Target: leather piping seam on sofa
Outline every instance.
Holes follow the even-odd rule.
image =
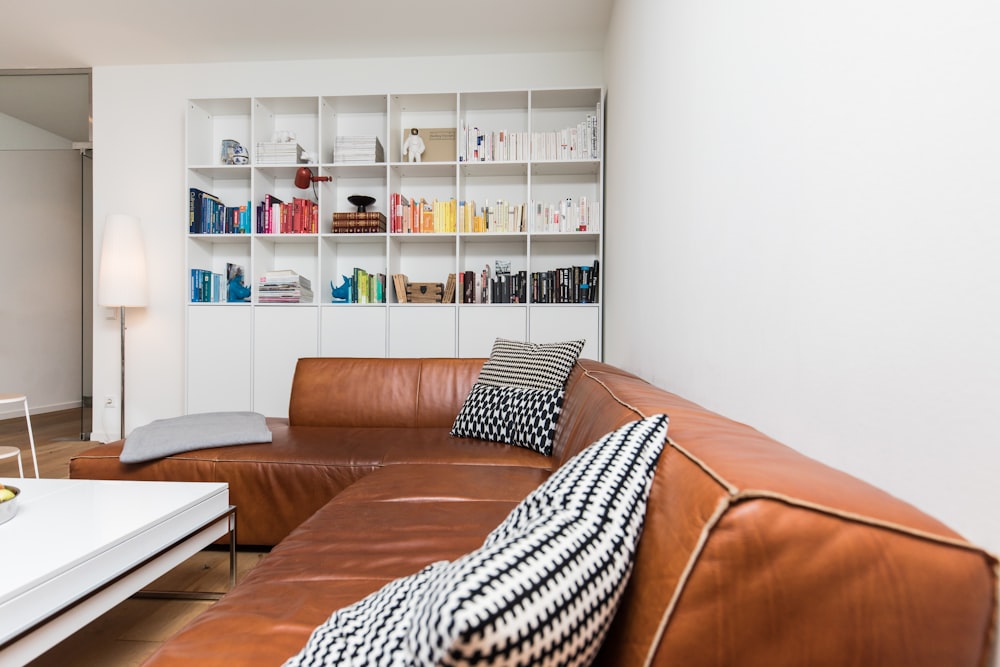
[[[894,522],[842,510],[837,510],[824,505],[769,491],[746,489],[738,492],[732,499],[732,505],[753,500],[771,500],[836,517],[845,520],[891,531],[919,539],[959,548],[971,552],[981,554],[991,563],[995,572],[997,571],[998,558],[993,554],[962,539],[953,538],[901,525]]]
[[[669,436],[669,427],[666,444],[680,453],[693,463],[724,488],[730,496],[736,496],[739,492],[738,488],[728,482],[705,463],[677,443]],[[584,375],[601,385],[612,399],[624,407],[635,412],[641,419],[650,416],[621,398],[592,372],[583,369]]]
[[[726,480],[709,466],[668,436],[667,444],[682,454],[726,489],[731,498],[733,504],[753,499],[769,499],[835,516],[858,523],[879,527],[930,541],[941,543],[984,554],[993,564],[995,571],[1000,572],[1000,557],[966,541],[908,527],[892,522],[860,514],[835,509],[818,503],[814,503],[798,498],[765,490],[741,489]]]
[[[584,376],[589,378],[601,385],[607,392],[610,397],[624,407],[636,413],[641,418],[649,417],[639,409],[620,398],[608,386],[593,373],[585,368],[583,368],[583,372]]]
[[[694,569],[699,560],[704,549],[717,524],[726,513],[732,503],[732,495],[722,498],[711,515],[706,522],[701,532],[697,543],[680,576],[669,601],[663,612],[659,623],[649,646],[643,667],[650,667],[681,596],[684,591]]]
[[[229,463],[247,463],[273,465],[300,466],[314,467],[323,466],[334,468],[360,468],[385,467],[386,463],[382,460],[370,463],[343,463],[329,464],[319,461],[290,461],[259,459],[250,460],[246,459],[217,457],[213,458],[186,456],[182,454],[174,454],[162,458],[177,461],[190,461],[215,465]],[[74,459],[92,459],[96,460],[107,459],[119,459],[119,456],[107,455],[74,455]],[[163,459],[156,459],[152,461],[125,465],[141,466],[148,463],[152,463]]]
[[[994,610],[998,609],[996,601],[1000,595],[1000,561],[995,555],[967,542],[905,527],[898,524],[848,512],[840,511],[817,504],[770,492],[745,490],[722,498],[702,529],[697,543],[677,582],[670,600],[664,610],[659,624],[649,646],[643,667],[650,667],[678,603],[703,552],[717,525],[733,506],[752,500],[771,500],[837,517],[842,519],[888,530],[907,536],[961,549],[982,555],[991,562],[994,578]],[[982,653],[984,660],[983,665],[991,664],[990,649],[994,643],[998,619],[995,611]],[[710,470],[694,457],[690,459],[711,474]],[[676,449],[690,457],[681,447]]]
[[[667,436],[668,445],[701,469],[727,491],[727,496],[720,501],[706,523],[680,577],[651,642],[643,666],[647,667],[651,665],[681,596],[717,524],[734,505],[753,500],[771,500],[836,517],[845,520],[891,531],[918,539],[981,554],[991,563],[994,580],[994,614],[983,655],[988,656],[998,624],[996,600],[1000,600],[1000,558],[966,541],[922,531],[872,517],[840,510],[777,493],[759,490],[742,490],[727,481],[709,466]],[[622,401],[608,388],[609,394],[627,408],[636,409]],[[983,665],[989,664],[989,657],[985,657]]]

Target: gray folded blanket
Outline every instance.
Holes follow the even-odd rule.
[[[136,463],[153,460],[174,454],[204,448],[256,443],[268,443],[272,441],[272,435],[266,424],[264,415],[253,412],[212,412],[194,414],[154,421],[147,425],[135,429],[125,440],[119,460],[123,463]]]

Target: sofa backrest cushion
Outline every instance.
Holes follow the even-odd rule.
[[[293,379],[289,407],[289,424],[293,426],[403,427],[450,427],[483,364],[483,359],[302,358],[298,361]]]
[[[590,428],[606,428],[625,413],[670,414],[670,438],[653,481],[643,533],[630,582],[594,667],[645,665],[652,667],[711,664],[838,666],[853,662],[898,667],[986,664],[990,629],[995,626],[996,560],[968,544],[940,522],[869,484],[815,461],[748,426],[726,418],[613,367],[581,359],[579,386],[568,390],[562,425],[580,435]],[[591,427],[585,417],[599,414],[599,425]],[[567,451],[576,446],[574,435],[563,443]]]

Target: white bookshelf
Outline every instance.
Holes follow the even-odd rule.
[[[603,145],[597,155],[554,156],[531,152],[531,135],[573,127],[595,114],[603,128],[603,89],[585,88],[445,93],[188,100],[187,110],[185,199],[191,187],[213,194],[228,206],[250,206],[251,232],[191,234],[185,219],[186,281],[194,268],[225,275],[227,263],[243,265],[252,294],[249,303],[188,302],[186,322],[186,411],[255,410],[274,416],[285,416],[294,361],[301,356],[487,356],[496,336],[545,342],[573,338],[586,338],[583,356],[598,359],[602,357],[603,215],[599,215],[585,232],[535,229],[529,214],[524,231],[464,232],[459,219],[455,232],[397,233],[391,228],[390,196],[459,201],[557,204],[566,199],[600,203],[603,190]],[[494,267],[496,259],[510,262],[511,271],[537,272],[600,263],[601,279],[590,303],[537,303],[529,297],[524,303],[399,303],[390,276],[402,272],[413,282],[446,283],[448,274]],[[254,210],[268,193],[288,203],[297,197],[313,200],[319,212],[317,233],[257,233]],[[404,130],[411,128],[456,128],[456,151],[449,159],[414,163],[403,161]],[[258,302],[258,281],[267,271],[290,268],[311,280],[314,297],[309,303],[275,305]],[[352,304],[331,302],[331,282],[338,285],[357,268],[386,276],[386,303]],[[387,233],[332,234],[332,214],[355,210],[346,198],[361,194],[376,199],[367,210],[383,212],[390,221]],[[502,130],[510,148],[501,160],[463,161],[463,129],[471,126],[489,134]],[[384,149],[384,161],[361,164],[337,161],[335,150],[337,136],[376,136]],[[301,163],[264,164],[256,146],[283,132],[292,133],[305,154]],[[236,140],[251,154],[247,165],[224,165],[220,150],[224,139]],[[294,185],[295,172],[304,165],[327,180],[303,190]]]

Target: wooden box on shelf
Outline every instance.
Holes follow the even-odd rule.
[[[407,301],[411,303],[442,303],[444,287],[442,283],[408,283],[406,285],[406,291]]]
[[[442,303],[445,286],[441,283],[411,283],[404,274],[393,274],[393,281],[398,303]]]

